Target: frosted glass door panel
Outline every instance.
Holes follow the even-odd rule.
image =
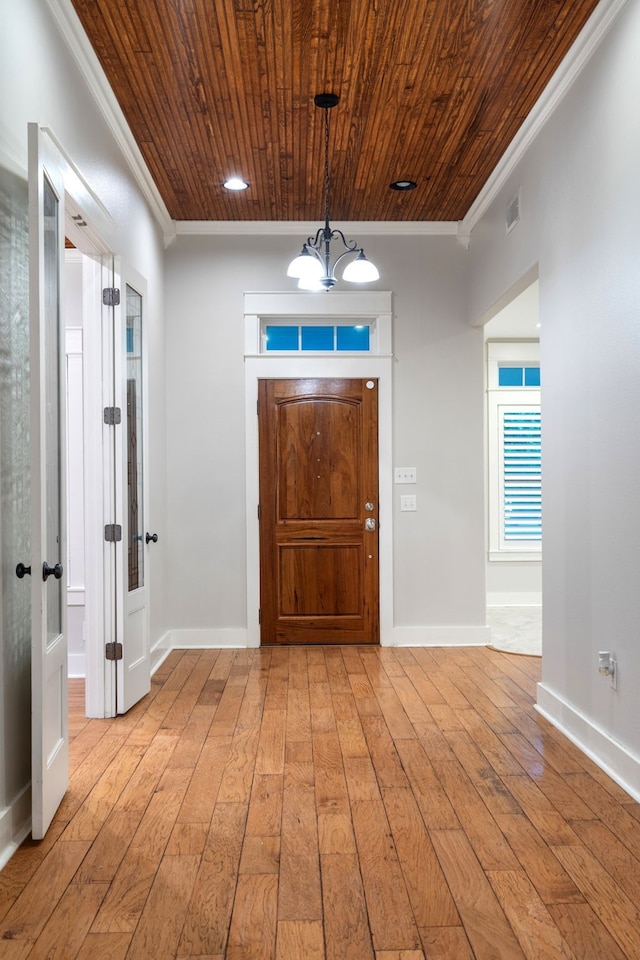
[[[61,450],[59,439],[61,435],[60,412],[60,348],[59,339],[60,319],[59,220],[59,201],[45,176],[44,183],[44,250],[43,259],[45,288],[44,293],[44,316],[46,379],[45,411],[47,515],[45,555],[50,566],[63,562],[60,546],[61,508]],[[62,633],[63,579],[53,576],[48,580],[46,636],[49,645]]]
[[[142,296],[128,284],[126,290],[126,373],[127,395],[127,486],[128,508],[128,592],[144,587],[145,580],[144,559],[144,526],[143,401],[142,328]]]
[[[0,167],[0,339],[0,550],[1,566],[0,595],[0,647],[4,652],[4,670],[0,670],[0,689],[6,726],[10,733],[0,745],[0,763],[6,778],[0,778],[0,811],[8,806],[30,779],[30,725],[29,720],[31,636],[31,579],[27,576],[20,579],[15,574],[17,563],[31,564],[30,469],[29,316],[28,194],[26,181]]]

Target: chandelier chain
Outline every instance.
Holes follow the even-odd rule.
[[[300,289],[313,290],[321,289],[330,290],[337,282],[336,267],[347,258],[356,257],[344,267],[343,278],[349,282],[366,283],[379,279],[378,269],[365,256],[363,248],[359,246],[356,240],[347,240],[341,229],[331,228],[329,207],[331,182],[329,163],[329,109],[336,106],[340,99],[338,95],[331,93],[317,94],[314,100],[316,107],[324,109],[324,185],[325,219],[324,227],[320,227],[314,237],[310,236],[303,244],[301,252],[289,265],[287,275],[298,279]],[[332,261],[331,245],[332,241],[340,241],[343,248]]]
[[[330,184],[329,161],[329,110],[326,106],[324,110],[325,116],[324,154],[325,158],[325,181],[324,185],[325,189],[325,224],[327,228],[329,224],[329,202]]]

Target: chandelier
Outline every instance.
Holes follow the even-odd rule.
[[[305,290],[329,290],[337,283],[336,268],[345,258],[355,255],[346,265],[341,277],[348,282],[363,283],[371,282],[379,278],[379,272],[375,266],[365,255],[363,248],[358,246],[357,241],[347,241],[342,231],[331,228],[329,213],[329,190],[330,186],[329,163],[329,110],[339,103],[339,96],[330,92],[314,96],[314,104],[325,111],[324,162],[324,182],[325,222],[324,227],[319,228],[315,237],[309,237],[303,244],[301,252],[289,265],[286,275],[298,279],[298,288]],[[343,248],[332,262],[331,242],[340,240]]]

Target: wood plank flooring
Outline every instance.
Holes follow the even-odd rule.
[[[245,651],[174,651],[153,679],[152,692],[126,716],[103,721],[85,719],[81,682],[70,682],[71,786],[44,842],[25,842],[0,875],[0,956],[5,960],[380,960],[636,960],[640,957],[640,806],[533,710],[540,660],[480,648],[279,647]]]

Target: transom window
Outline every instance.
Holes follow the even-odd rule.
[[[539,365],[530,365],[524,366],[498,363],[498,386],[502,388],[540,387],[540,369]]]
[[[294,353],[304,352],[323,353],[350,352],[372,352],[372,323],[355,324],[299,323],[288,322],[284,323],[270,322],[263,326],[262,340],[263,344],[263,352]]]

